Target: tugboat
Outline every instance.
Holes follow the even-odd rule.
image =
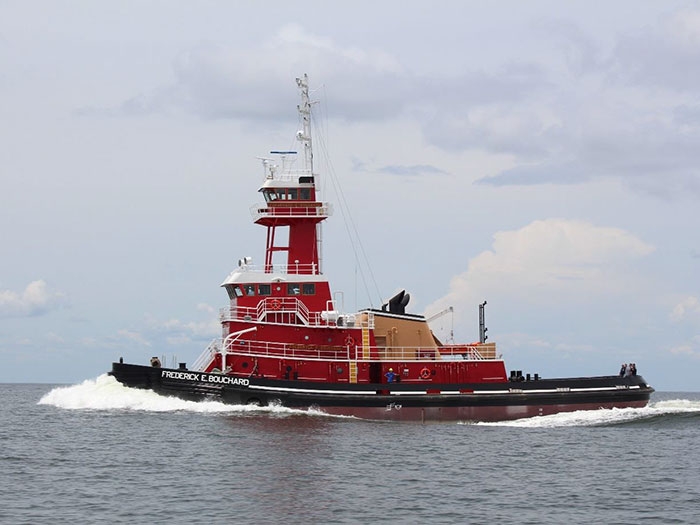
[[[303,147],[304,169],[294,169],[284,160],[298,152],[273,151],[282,161],[280,165],[270,158],[263,159],[264,179],[259,190],[265,202],[250,208],[254,222],[266,228],[265,260],[258,268],[249,256],[238,260],[238,267],[221,283],[229,297],[229,305],[219,311],[223,337],[213,340],[190,368],[183,362],[176,368],[165,368],[157,357],[146,365],[113,362],[111,375],[124,385],[191,400],[216,400],[230,404],[281,405],[292,408],[315,409],[328,414],[382,420],[435,421],[500,421],[572,411],[646,406],[653,391],[640,374],[607,376],[547,379],[512,369],[508,375],[504,361],[497,353],[495,343],[487,342],[484,314],[485,302],[479,305],[479,343],[445,344],[434,335],[425,316],[406,312],[410,296],[403,290],[380,307],[346,312],[332,294],[328,280],[323,276],[320,257],[321,225],[332,213],[331,204],[320,201],[317,192],[318,173],[314,172],[308,76],[296,79],[302,98],[298,108],[302,129],[295,135]]]

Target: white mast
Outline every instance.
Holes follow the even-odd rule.
[[[306,73],[300,78],[296,78],[297,87],[301,90],[301,104],[297,106],[302,123],[303,128],[297,132],[297,139],[304,145],[304,168],[314,179],[314,183],[317,190],[320,190],[320,185],[316,183],[313,167],[312,132],[311,131],[311,104],[309,96],[309,91],[308,76]],[[322,237],[322,223],[316,225],[317,250],[319,266],[319,273],[322,273],[323,248]]]
[[[311,104],[309,99],[308,80],[307,73],[301,78],[296,78],[296,82],[301,91],[301,97],[302,103],[297,106],[299,114],[302,120],[303,129],[297,132],[297,139],[304,144],[304,169],[309,171],[310,174],[313,175],[313,156],[312,147],[311,124]]]

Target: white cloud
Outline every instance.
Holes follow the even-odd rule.
[[[80,340],[80,344],[87,347],[93,347],[98,346],[99,342],[97,338],[91,337],[84,337]]]
[[[182,334],[178,334],[180,335],[166,337],[166,341],[169,345],[173,346],[177,346],[188,345],[192,343],[192,339],[186,335]]]
[[[372,70],[390,73],[400,73],[403,69],[400,63],[391,55],[380,50],[369,50],[354,46],[343,48],[334,44],[332,39],[311,34],[298,24],[290,24],[283,27],[267,47],[276,55],[282,50],[286,50],[289,54],[289,59],[298,60],[311,49],[315,55],[326,54],[325,60],[335,59],[334,67],[338,69],[337,59],[341,58],[347,63],[365,67]],[[299,53],[302,49],[306,53]]]
[[[44,280],[37,280],[28,284],[24,290],[19,293],[9,290],[0,290],[0,317],[24,317],[41,315],[46,313],[63,305],[65,297],[62,293],[51,291]]]
[[[495,233],[492,248],[469,260],[467,270],[452,279],[449,293],[428,307],[427,312],[433,312],[450,305],[461,306],[469,309],[487,295],[516,298],[531,304],[556,304],[562,300],[584,301],[635,290],[638,283],[629,267],[629,261],[652,252],[655,248],[625,231],[617,228],[595,226],[586,222],[558,219],[536,220],[522,229]]]
[[[118,342],[127,341],[125,342],[132,342],[144,346],[152,346],[151,344],[141,333],[130,330],[124,329],[120,329],[114,337],[110,338]]]
[[[53,332],[48,332],[46,335],[46,339],[51,342],[54,343],[66,343],[65,339],[61,336]]]
[[[700,318],[700,300],[694,296],[689,296],[681,301],[675,306],[670,314],[671,321],[681,321],[686,319],[689,317],[696,317]]]
[[[99,347],[112,349],[119,348],[125,348],[130,349],[135,346],[144,347],[151,347],[153,345],[144,334],[138,331],[129,329],[119,329],[114,333],[102,338],[84,337],[80,339],[80,344],[89,348]]]
[[[686,9],[681,11],[673,13],[667,28],[669,37],[677,41],[681,44],[697,51],[700,47],[700,10]]]
[[[215,308],[208,304],[204,303],[199,303],[197,306],[197,310],[210,314],[212,314],[216,313],[216,308]]]
[[[696,358],[700,358],[700,336],[694,336],[691,340],[687,342],[673,347],[669,349],[669,352],[674,355],[692,357]]]
[[[184,322],[178,319],[170,319],[165,321],[161,321],[149,316],[146,320],[149,332],[155,337],[164,337],[168,344],[177,345],[188,344],[194,340],[200,341],[220,335],[221,331],[218,315],[214,315],[215,309],[208,305],[201,303],[196,308],[210,315],[208,319],[200,321],[192,321]]]
[[[135,345],[140,346],[153,346],[149,340],[140,332],[123,328],[114,333],[103,338],[83,337],[79,342],[84,346],[98,348],[130,348]]]

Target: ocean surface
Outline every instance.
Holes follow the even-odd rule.
[[[655,393],[648,408],[578,412],[498,424],[372,422],[305,411],[188,402],[126,388],[106,375],[73,386],[0,384],[0,524],[79,523],[484,523],[535,524],[592,523],[619,524],[700,523],[700,393]]]

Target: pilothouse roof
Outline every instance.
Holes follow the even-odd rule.
[[[225,286],[229,284],[244,283],[268,283],[305,282],[316,282],[314,283],[328,282],[328,279],[320,274],[308,274],[277,272],[267,273],[260,269],[242,269],[238,268],[230,273],[220,286]]]

